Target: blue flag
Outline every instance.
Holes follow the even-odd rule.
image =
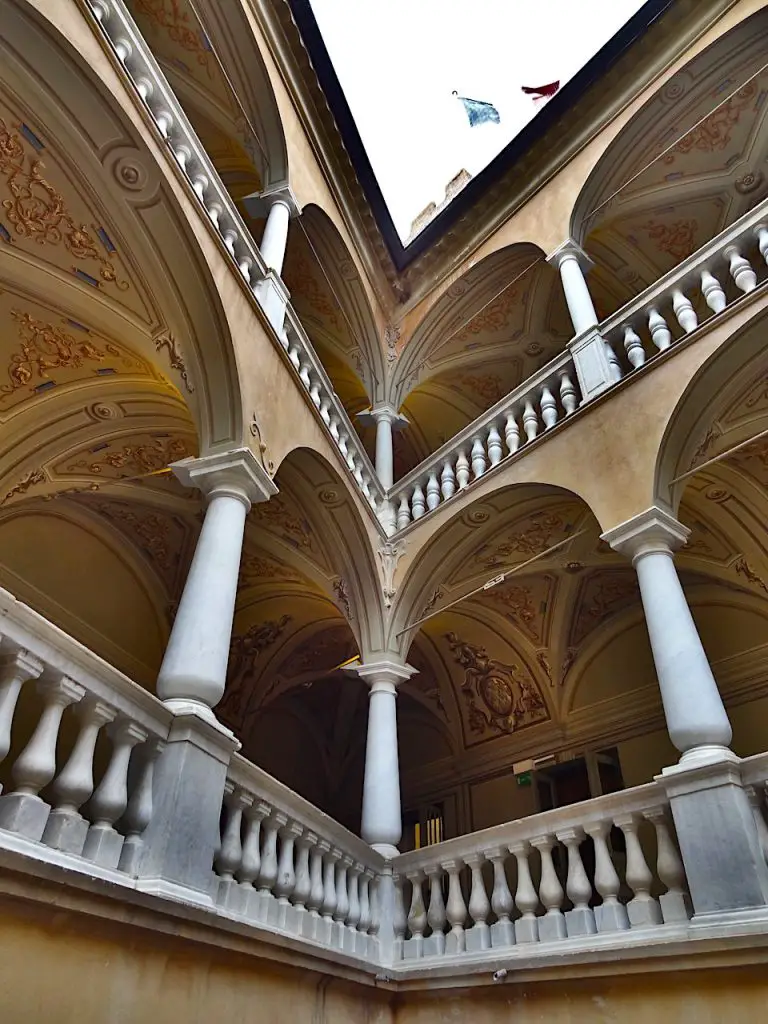
[[[463,105],[471,127],[486,123],[500,124],[500,116],[497,110],[492,104],[461,96],[454,90],[453,95],[459,99]]]

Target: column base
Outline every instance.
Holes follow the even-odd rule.
[[[83,849],[83,857],[102,867],[110,869],[117,869],[119,862],[124,839],[112,826],[97,824],[89,828]]]
[[[88,821],[75,811],[66,811],[55,809],[49,814],[41,841],[51,848],[64,852],[77,855],[82,854],[89,827]]]
[[[726,748],[709,746],[697,748],[686,753],[679,764],[665,769],[655,779],[663,785],[668,795],[695,913],[702,914],[765,906],[768,902],[768,869],[760,845],[750,803],[741,781],[738,757]]]
[[[539,938],[541,942],[556,941],[567,938],[568,933],[565,918],[562,912],[553,913],[548,913],[539,919],[538,927],[539,933]]]

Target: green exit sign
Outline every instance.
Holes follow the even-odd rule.
[[[516,776],[517,785],[522,787],[526,787],[531,786],[532,782],[532,771],[526,771]]]

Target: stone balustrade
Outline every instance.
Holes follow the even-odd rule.
[[[223,805],[221,839],[215,862],[218,885],[217,904],[226,914],[364,958],[377,961],[379,920],[377,897],[378,883],[386,861],[366,843],[246,759],[235,754],[230,765]]]
[[[696,330],[699,325],[719,315],[746,293],[753,291],[766,276],[765,265],[768,260],[768,200],[764,200],[727,229],[685,260],[599,326],[608,348],[613,377],[618,380]]]
[[[744,759],[741,764],[741,777],[748,796],[755,822],[758,839],[764,857],[768,865],[768,752]]]
[[[288,301],[288,293],[281,279],[267,267],[258,248],[211,160],[122,0],[87,0],[87,4],[151,116],[160,135],[171,151],[231,258],[234,271],[239,273],[274,328],[278,340],[303,387],[307,392],[333,442],[368,503],[375,513],[383,495],[383,490],[367,455],[306,333]]]
[[[0,774],[4,782],[0,804],[0,828],[22,840],[78,857],[100,867],[135,875],[143,843],[142,836],[153,814],[153,767],[164,746],[172,716],[160,701],[4,590],[0,589]]]
[[[538,945],[571,942],[600,934],[656,931],[672,924],[686,924],[690,914],[683,863],[678,852],[668,805],[662,789],[654,783],[550,811],[399,856],[394,860],[396,904],[394,929],[396,950],[404,960],[432,957],[454,957],[520,947],[528,956]]]
[[[403,478],[389,491],[388,499],[394,504],[397,530],[401,530],[467,489],[472,483],[546,433],[577,410],[580,400],[572,358],[567,352],[557,357],[459,433]]]

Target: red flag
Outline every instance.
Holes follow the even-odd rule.
[[[552,97],[560,88],[560,80],[538,87],[530,87],[522,86],[522,91],[527,94],[532,95],[535,102],[543,99]]]

